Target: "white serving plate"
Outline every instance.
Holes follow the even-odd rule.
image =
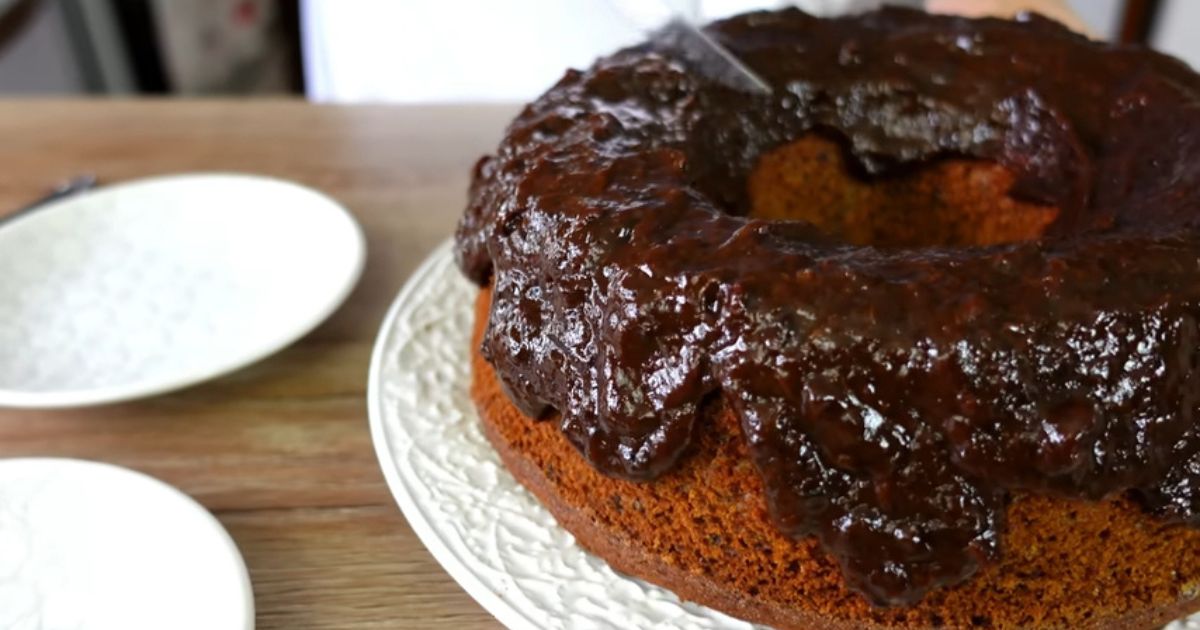
[[[417,535],[450,575],[487,610],[512,630],[596,628],[675,630],[762,628],[699,605],[682,601],[665,589],[616,573],[604,561],[583,550],[574,539],[505,468],[483,433],[470,395],[470,345],[476,288],[463,278],[453,262],[450,243],[442,244],[413,275],[392,305],[376,340],[369,377],[368,402],[373,439],[381,466],[394,497]],[[1200,615],[1168,625],[1165,630],[1200,630]]]
[[[216,519],[183,493],[146,475],[107,464],[65,459],[0,459],[0,628],[14,630],[251,630],[254,626],[254,609],[248,573],[235,545]]]
[[[225,174],[191,174],[152,178],[113,186],[53,203],[0,226],[0,366],[0,407],[65,407],[114,402],[166,392],[216,377],[276,352],[314,328],[338,307],[359,279],[365,257],[365,242],[357,224],[345,209],[325,195],[290,182],[258,176]]]

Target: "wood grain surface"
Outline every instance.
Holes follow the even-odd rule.
[[[445,574],[413,534],[388,492],[370,442],[364,391],[372,343],[387,307],[411,271],[438,243],[449,237],[464,203],[468,176],[475,159],[493,147],[516,108],[511,106],[426,107],[318,106],[289,101],[0,101],[0,214],[44,194],[55,183],[81,173],[94,173],[103,184],[181,171],[240,171],[282,177],[322,190],[346,204],[368,235],[368,261],[362,281],[342,308],[322,326],[286,351],[217,381],[140,402],[82,410],[43,412],[0,410],[0,456],[71,456],[110,462],[149,473],[183,490],[216,514],[237,541],[252,575],[259,628],[494,628],[500,626]]]

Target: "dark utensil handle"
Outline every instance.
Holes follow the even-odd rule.
[[[0,218],[0,226],[15,219],[30,213],[54,201],[81,193],[94,188],[97,182],[95,176],[89,174],[75,177],[62,182],[56,186],[46,195]]]

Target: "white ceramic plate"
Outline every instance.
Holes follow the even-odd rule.
[[[586,552],[506,469],[483,434],[469,393],[471,328],[477,289],[458,273],[448,242],[439,247],[412,276],[391,307],[376,340],[367,394],[375,449],[393,495],[422,542],[455,580],[507,627],[521,630],[555,628],[605,628],[675,630],[698,628],[756,628],[710,609],[680,600],[670,591],[615,573],[604,561]],[[1170,630],[1200,630],[1199,616],[1169,625]]]
[[[248,573],[234,543],[216,519],[194,501],[168,485],[140,473],[106,464],[64,459],[0,459],[0,628],[15,630],[250,630],[254,625],[254,610]]]
[[[22,407],[62,407],[112,402],[166,392],[212,378],[263,358],[296,340],[330,315],[349,293],[359,278],[365,257],[365,241],[355,221],[338,203],[316,191],[285,181],[248,175],[197,174],[160,177],[112,186],[55,203],[0,226],[0,364],[0,405]]]

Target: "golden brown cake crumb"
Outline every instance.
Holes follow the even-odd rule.
[[[752,216],[778,220],[805,220],[846,243],[884,247],[912,247],[936,244],[947,246],[989,245],[1037,239],[1058,216],[1056,207],[1020,201],[1008,195],[1014,181],[1013,174],[997,163],[959,158],[938,160],[911,173],[867,179],[852,175],[843,150],[835,141],[812,134],[763,154],[748,181]]]

